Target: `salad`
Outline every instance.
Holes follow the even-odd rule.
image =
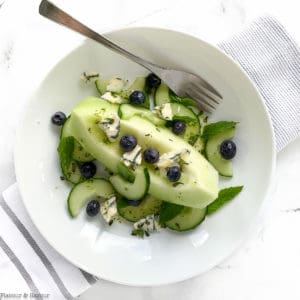
[[[67,199],[70,216],[75,219],[84,207],[89,217],[101,216],[110,226],[115,221],[132,223],[132,235],[143,237],[165,228],[177,231],[185,231],[193,229],[203,222],[206,216],[215,212],[241,192],[242,186],[231,187],[218,191],[219,176],[233,177],[233,159],[236,154],[236,145],[233,140],[237,123],[233,121],[221,121],[210,124],[206,115],[198,109],[193,99],[178,97],[155,74],[150,74],[146,77],[137,77],[131,85],[122,78],[103,79],[96,73],[83,73],[82,78],[87,84],[93,82],[100,97],[89,97],[83,100],[74,107],[69,117],[62,112],[56,112],[52,117],[52,123],[62,127],[58,149],[62,174],[61,179],[66,180],[73,185]]]

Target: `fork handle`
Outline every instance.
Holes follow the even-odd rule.
[[[39,14],[57,23],[75,31],[93,40],[102,44],[108,48],[124,56],[140,65],[154,73],[159,74],[161,68],[156,65],[145,60],[131,53],[110,41],[103,36],[99,34],[77,20],[49,1],[44,0],[40,3],[39,10]]]

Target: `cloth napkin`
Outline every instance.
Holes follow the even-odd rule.
[[[97,281],[97,278],[79,269],[68,262],[57,253],[41,236],[30,220],[24,207],[16,183],[3,192],[3,198],[0,203],[0,299],[2,292],[25,295],[24,298],[29,298],[31,293],[39,294],[39,299],[72,299],[84,291]],[[274,19],[270,17],[263,17],[254,22],[245,30],[218,46],[240,64],[256,84],[268,107],[273,123],[276,139],[276,143],[278,152],[300,135],[300,52],[298,47],[282,26]]]

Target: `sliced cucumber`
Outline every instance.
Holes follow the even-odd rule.
[[[131,183],[133,183],[135,179],[135,175],[133,171],[129,168],[122,162],[119,162],[117,166],[117,170],[118,174],[122,177],[127,181]]]
[[[122,198],[117,200],[117,205],[118,213],[125,219],[131,222],[135,222],[147,216],[152,214],[156,214],[160,209],[160,208],[162,201],[159,200],[148,194],[144,198],[138,206],[134,206],[130,205],[126,199]]]
[[[80,170],[80,166],[77,161],[72,160],[68,168],[63,170],[63,168],[62,167],[64,177],[66,180],[74,184],[76,184],[78,183],[84,179],[82,175],[81,174]]]
[[[95,84],[96,88],[100,95],[101,96],[107,91],[107,87],[109,84],[109,80],[99,79],[98,78],[95,82]]]
[[[149,174],[147,168],[141,167],[137,167],[137,168],[134,173],[135,175],[135,179],[133,183],[131,183],[125,180],[119,175],[114,175],[109,178],[110,181],[118,193],[125,197],[126,198],[132,200],[139,200],[143,198],[147,193],[149,188],[150,183],[150,179]]]
[[[72,157],[75,161],[84,162],[92,161],[94,159],[92,155],[86,151],[82,145],[74,138],[74,146],[73,150]],[[72,136],[72,131],[70,123],[70,117],[69,117],[64,124],[61,131],[61,138]]]
[[[81,181],[82,180],[82,176],[80,172],[80,167],[78,163],[73,159],[74,147],[75,141],[74,137],[70,136],[69,137],[65,137],[61,138],[60,143],[58,149],[59,157],[60,159],[62,172],[66,180],[72,183],[77,183]]]
[[[106,87],[106,90],[110,92],[119,93],[122,91],[125,86],[127,82],[127,81],[121,78],[116,77],[111,79]]]
[[[154,124],[154,125],[163,126],[166,124],[166,121],[160,118],[150,110],[143,108],[136,107],[132,105],[128,104],[121,104],[119,108],[119,116],[121,119],[128,120],[132,117],[135,116],[139,116],[148,120]]]
[[[220,145],[221,145],[223,141],[232,139],[235,135],[235,128],[231,128],[233,129],[228,129],[223,132],[216,135],[215,135],[206,142],[205,151],[206,157],[219,173],[221,175],[227,177],[232,177],[233,175],[233,165],[231,160],[226,160],[221,156],[220,151]]]
[[[203,222],[205,218],[207,212],[207,208],[201,209],[194,208],[188,207],[184,207],[184,209],[176,216],[172,219],[166,222],[165,225],[170,229],[177,231],[185,231],[193,229]]]
[[[78,216],[82,208],[90,201],[96,199],[100,200],[101,198],[107,199],[115,193],[115,192],[111,184],[107,180],[103,179],[91,179],[81,182],[74,186],[70,192],[68,199],[68,209],[70,214],[73,218]]]
[[[171,102],[171,100],[169,94],[169,88],[166,84],[162,83],[161,83],[159,87],[157,89],[155,93],[154,99],[155,101],[155,105],[157,106],[161,106],[162,104]]]
[[[171,103],[171,105],[173,116],[173,120],[177,121],[178,120],[187,122],[187,123],[196,121],[197,119],[197,117],[190,108],[187,107],[182,104],[178,103]],[[198,125],[196,129],[199,129]]]

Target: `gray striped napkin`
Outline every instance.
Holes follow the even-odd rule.
[[[256,84],[262,96],[266,102],[273,124],[276,140],[276,148],[279,153],[286,145],[300,136],[300,51],[298,46],[285,30],[283,26],[276,20],[270,16],[266,16],[258,19],[251,24],[249,28],[238,34],[231,39],[220,44],[219,47],[240,64],[245,71]]]
[[[16,183],[3,193],[4,200],[0,200],[0,299],[1,293],[14,294],[26,294],[24,298],[32,293],[40,294],[40,299],[71,299],[81,293],[98,279],[80,270],[66,261],[44,240],[32,223],[27,214],[20,197]],[[221,48],[242,66],[256,84],[267,104],[273,121],[277,144],[277,152],[282,149],[300,134],[300,51],[295,43],[277,21],[269,17],[264,17],[253,23],[250,27],[227,42],[220,44]]]

